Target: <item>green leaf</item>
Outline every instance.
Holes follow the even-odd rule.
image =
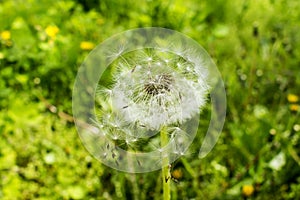
[[[216,37],[221,38],[225,37],[229,34],[229,30],[230,30],[228,26],[224,25],[217,25],[213,31],[213,35]]]
[[[73,186],[69,187],[67,191],[68,191],[69,196],[73,199],[83,199],[85,195],[85,190],[80,186]]]
[[[16,159],[17,155],[15,151],[11,148],[7,146],[2,147],[0,144],[0,169],[10,169],[12,167],[16,164]]]

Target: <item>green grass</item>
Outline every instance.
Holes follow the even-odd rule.
[[[172,166],[171,199],[300,199],[300,123],[299,112],[300,102],[288,100],[290,93],[300,97],[300,4],[298,0],[274,0],[258,1],[234,0],[198,1],[194,0],[182,1],[177,0],[127,1],[110,0],[100,1],[67,1],[9,0],[0,2],[0,179],[0,199],[162,199],[162,187],[160,171],[136,175],[118,172],[103,165],[91,156],[82,145],[72,121],[72,89],[78,68],[91,49],[81,43],[87,41],[96,45],[113,35],[122,31],[139,27],[158,26],[177,30],[199,42],[211,56],[219,68],[226,86],[228,108],[225,126],[216,146],[208,156],[200,160],[195,153],[178,160]],[[201,145],[200,141],[206,131],[209,117],[203,117],[200,122],[199,135],[191,147],[191,152],[197,152]],[[57,27],[59,31],[53,35],[46,33],[47,27]],[[209,116],[209,110],[204,110],[203,116]]]

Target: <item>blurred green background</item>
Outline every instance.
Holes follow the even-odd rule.
[[[300,199],[300,72],[300,2],[296,0],[230,0],[201,1],[193,0],[155,0],[141,1],[109,0],[66,0],[62,1],[32,0],[9,0],[0,2],[0,199],[161,199],[162,189],[160,171],[143,174],[127,174],[110,169],[91,157],[82,145],[75,129],[72,117],[72,89],[78,68],[91,49],[112,35],[132,28],[154,26],[169,28],[182,32],[200,43],[209,53],[219,68],[226,86],[228,105],[227,118],[221,137],[212,152],[205,158],[201,160],[196,155],[189,155],[175,162],[172,166],[172,199]],[[201,144],[194,141],[193,148],[197,151]],[[205,133],[206,126],[198,132]]]

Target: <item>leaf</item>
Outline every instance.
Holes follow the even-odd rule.
[[[217,25],[215,29],[213,31],[214,36],[220,38],[226,37],[229,33],[229,27],[224,25]]]
[[[1,146],[1,143],[0,146],[2,148],[2,150],[0,152],[0,169],[9,169],[15,165],[16,163],[16,159],[17,155],[15,151],[12,149],[8,147],[4,146],[4,148],[2,147]]]
[[[85,193],[84,189],[80,186],[72,186],[68,188],[68,192],[69,196],[73,199],[83,199],[85,195]]]

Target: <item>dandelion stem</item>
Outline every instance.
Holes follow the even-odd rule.
[[[170,192],[170,186],[171,178],[169,166],[169,161],[168,154],[164,152],[163,151],[162,160],[162,170],[163,188],[163,199],[165,200],[169,200],[171,199]],[[160,134],[161,142],[161,146],[162,148],[166,145],[168,144],[168,133],[164,127],[161,130]]]

